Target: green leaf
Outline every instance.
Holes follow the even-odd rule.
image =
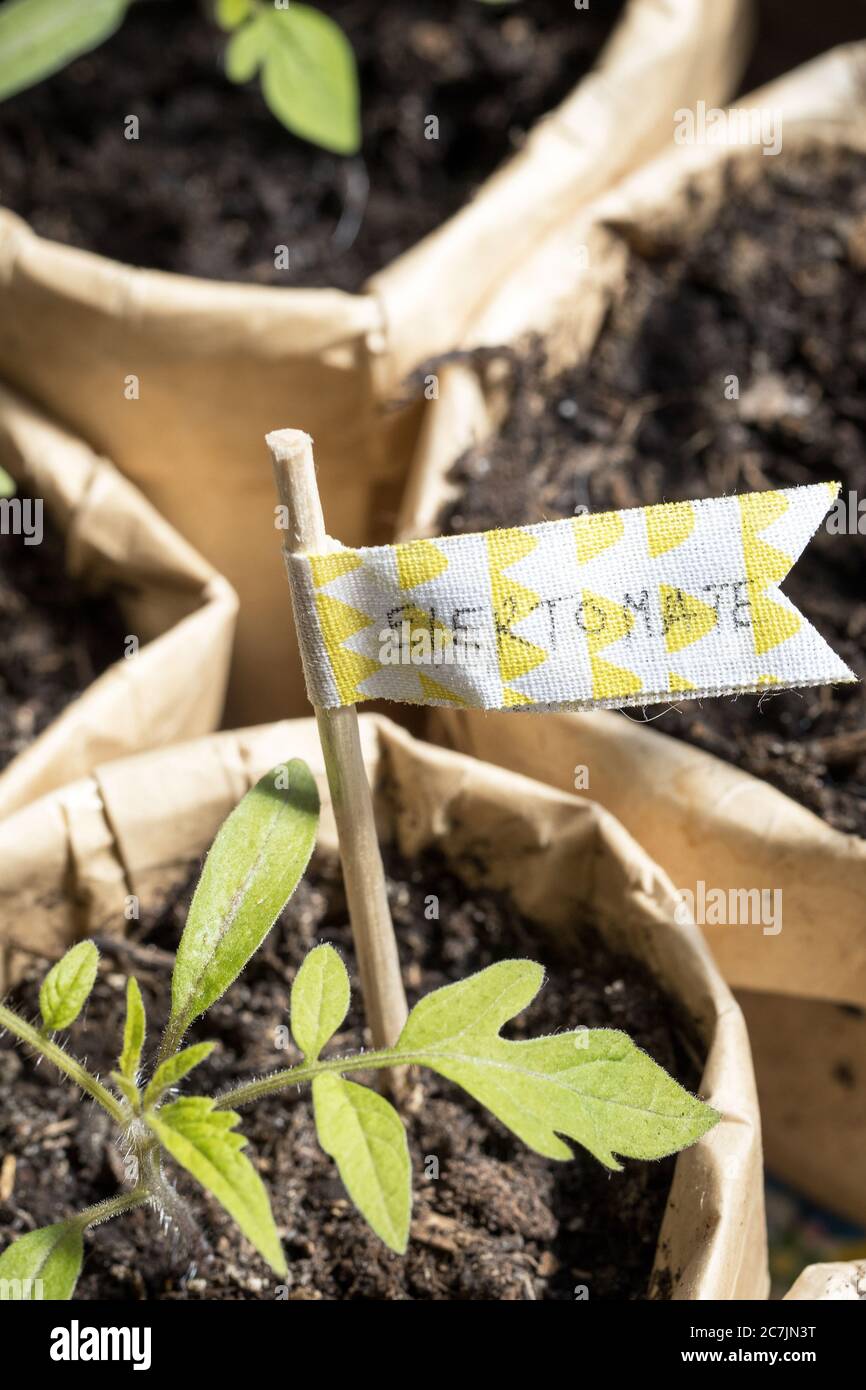
[[[350,43],[338,25],[324,13],[307,5],[292,3],[288,10],[271,10],[264,13],[270,33],[262,68],[262,89],[265,100],[273,114],[293,133],[335,153],[349,155],[356,153],[361,143],[358,78],[354,56]]]
[[[64,1222],[38,1229],[18,1238],[0,1256],[0,1301],[33,1301],[40,1299],[57,1301],[70,1299],[79,1275],[83,1258],[83,1243],[81,1227],[77,1224]]]
[[[348,1081],[331,1072],[315,1077],[312,1086],[316,1128],[321,1146],[335,1161],[349,1196],[376,1234],[395,1252],[402,1255],[407,1247],[411,1210],[411,1167],[405,1130],[398,1114],[391,1104],[375,1091]]]
[[[0,10],[0,101],[37,83],[68,64],[74,59],[100,45],[119,27],[131,0],[9,0]]]
[[[157,1069],[145,1092],[144,1102],[146,1106],[154,1103],[164,1091],[174,1086],[210,1055],[216,1046],[216,1042],[204,1042],[187,1047],[165,1061]]]
[[[304,762],[296,759],[270,770],[243,799],[223,824],[210,851],[194,896],[176,958],[172,983],[172,1010],[168,1031],[170,1038],[178,1039],[193,1020],[213,1004],[235,980],[263,940],[296,887],[306,867],[315,842],[319,811],[319,799],[314,777]]]
[[[686,1091],[620,1030],[580,1030],[527,1041],[510,1041],[499,1037],[500,1028],[530,1003],[543,983],[543,969],[531,961],[511,960],[494,965],[460,982],[437,990],[420,1001],[410,1015],[395,1048],[401,1063],[423,1064],[461,1086],[534,1150],[552,1159],[570,1159],[573,1152],[557,1135],[576,1139],[609,1169],[620,1169],[614,1154],[643,1159],[656,1159],[689,1146],[720,1120],[718,1113]]]
[[[307,954],[292,984],[290,1008],[291,1028],[294,1039],[307,1061],[315,1061],[323,1048],[344,1021],[350,1004],[350,986],[347,971],[340,957],[334,948],[328,945],[319,945]]]
[[[285,1276],[287,1268],[265,1188],[249,1159],[241,1151],[248,1143],[243,1135],[233,1132],[240,1118],[234,1111],[214,1111],[214,1100],[202,1096],[180,1099],[146,1116],[148,1125],[170,1155],[219,1201],[278,1276]]]
[[[14,479],[0,466],[0,499],[13,497],[17,491],[17,487]]]
[[[215,12],[216,22],[224,29],[230,31],[234,29],[253,13],[253,0],[217,0]]]
[[[52,1031],[69,1027],[79,1015],[93,987],[96,976],[99,956],[95,945],[88,939],[75,945],[52,967],[42,984],[39,997],[40,1008],[44,1025],[47,1030]]]
[[[134,1111],[139,1111],[140,1093],[135,1082],[118,1071],[114,1070],[110,1074],[111,1080],[128,1102]]]
[[[135,978],[129,978],[127,984],[127,1004],[123,1048],[119,1061],[119,1068],[122,1076],[133,1082],[139,1069],[146,1031],[146,1017],[140,989]]]
[[[267,15],[257,14],[254,18],[233,33],[226,48],[226,72],[229,79],[236,84],[241,84],[251,80],[260,69],[266,58],[271,37]]]

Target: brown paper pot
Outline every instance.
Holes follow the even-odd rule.
[[[766,1162],[772,1172],[798,1188],[815,1201],[866,1227],[866,1180],[863,1173],[866,1148],[866,1078],[863,1064],[866,1057],[866,1013],[853,1006],[811,999],[792,999],[775,994],[746,990],[735,992],[746,1021],[756,1063]]]
[[[545,333],[552,362],[579,360],[590,354],[609,304],[623,291],[628,253],[622,230],[638,234],[642,228],[692,231],[709,222],[724,192],[723,175],[729,159],[762,157],[751,152],[709,145],[674,145],[672,122],[663,152],[597,198],[562,217],[549,232],[536,238],[533,247],[471,322],[463,347],[514,344],[527,332]],[[441,508],[456,495],[447,475],[457,457],[495,429],[503,404],[496,389],[486,390],[472,366],[458,360],[441,367],[437,398],[427,404],[398,519],[397,532],[402,537],[436,534]],[[801,139],[840,141],[862,147],[866,138],[866,101],[863,78],[866,67],[866,42],[836,48],[737,103],[737,108],[756,106],[780,114],[786,150]],[[689,191],[697,181],[701,196],[693,201]]]
[[[839,1262],[807,1266],[785,1296],[785,1300],[802,1301],[854,1301],[866,1298],[866,1262]]]
[[[866,946],[862,906],[866,892],[866,841],[841,834],[773,787],[698,749],[614,713],[533,716],[436,711],[434,726],[448,744],[572,792],[577,765],[588,767],[592,798],[613,812],[679,887],[693,888],[700,881],[725,888],[781,888],[785,922],[781,934],[767,938],[756,927],[704,927],[714,956],[729,984],[757,992],[748,1013],[764,1117],[765,1146],[773,1167],[817,1198],[856,1219],[866,1220],[866,1196],[848,1161],[866,1149],[866,1091],[858,1080],[853,1090],[829,1082],[816,1066],[815,1039],[802,998],[866,1005]],[[756,156],[704,147],[683,147],[653,162],[571,221],[539,248],[512,293],[503,292],[482,326],[487,342],[512,341],[528,328],[546,329],[554,351],[586,354],[592,347],[606,306],[624,283],[625,243],[609,229],[710,219],[722,192],[721,176],[726,159]],[[441,374],[440,399],[429,408],[399,527],[402,536],[435,534],[440,508],[449,498],[448,469],[465,448],[494,429],[500,402],[466,366],[455,364]],[[866,44],[837,49],[755,95],[754,103],[783,113],[786,149],[802,135],[863,145],[866,114],[863,82]],[[866,1053],[866,1019],[848,1019],[850,1051],[861,1060]],[[574,244],[590,246],[589,271],[574,271]],[[786,1063],[775,1042],[777,1023],[791,1046]],[[684,191],[697,178],[703,198],[688,201]],[[815,1004],[836,1019],[836,1003]],[[770,993],[797,997],[777,1001],[770,1012]]]
[[[656,1274],[669,1273],[675,1298],[765,1298],[768,1288],[759,1123],[748,1042],[743,1019],[694,926],[674,923],[672,887],[610,814],[499,769],[418,742],[384,719],[363,716],[362,738],[383,840],[395,839],[408,857],[436,844],[461,878],[511,892],[521,913],[538,923],[539,932],[565,937],[586,909],[615,946],[644,960],[691,1014],[708,1047],[701,1093],[724,1114],[723,1122],[678,1159],[656,1260]],[[209,738],[100,767],[94,775],[32,805],[0,825],[0,932],[5,941],[7,976],[21,959],[15,943],[53,955],[82,933],[116,930],[122,922],[125,894],[138,894],[143,911],[196,863],[221,821],[254,779],[286,756],[302,756],[312,765],[327,800],[315,722],[299,720]],[[335,847],[333,823],[325,805],[320,843]]]
[[[68,571],[97,590],[117,590],[117,602],[142,648],[135,657],[118,660],[0,773],[0,815],[6,814],[70,780],[87,774],[102,761],[212,731],[220,721],[237,608],[234,591],[115,469],[8,390],[0,386],[0,463],[28,494],[43,499],[46,511],[66,538]]]
[[[314,436],[325,512],[331,532],[350,545],[388,538],[418,425],[417,406],[394,413],[384,410],[418,362],[455,346],[498,282],[550,224],[655,152],[669,134],[672,110],[699,97],[722,101],[732,89],[744,60],[746,0],[632,0],[596,71],[532,134],[521,151],[458,216],[380,274],[357,296],[333,290],[271,290],[138,270],[36,237],[18,217],[0,210],[0,374],[115,464],[234,586],[242,603],[229,710],[233,723],[306,709],[296,649],[285,642],[285,597],[278,549],[257,541],[274,502],[262,437],[279,425],[299,424]],[[125,399],[125,379],[132,374],[139,379],[139,399]],[[263,673],[257,655],[273,646],[272,658]]]

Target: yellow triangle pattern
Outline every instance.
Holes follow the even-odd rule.
[[[419,672],[419,678],[423,694],[426,700],[436,701],[445,700],[466,708],[470,708],[466,701],[447,688],[423,673]]]
[[[330,661],[341,704],[350,704],[367,697],[358,688],[359,682],[382,669],[378,661],[343,647],[345,641],[370,625],[371,619],[363,612],[339,599],[319,592],[316,596],[317,614],[324,644]]]
[[[654,558],[675,548],[684,542],[694,530],[695,522],[695,512],[692,504],[688,502],[676,502],[650,507],[645,512],[649,555]]]
[[[624,532],[624,522],[622,516],[616,512],[592,513],[573,518],[573,524],[578,562],[582,566],[588,563],[620,540]]]
[[[310,556],[309,561],[315,588],[323,587],[334,580],[361,567],[363,562],[361,556],[352,550],[344,549],[332,553]]]
[[[696,689],[695,684],[673,670],[669,670],[668,677],[668,685],[671,692],[682,691],[684,692]]]
[[[715,606],[697,598],[676,587],[660,583],[659,590],[663,627],[667,652],[672,653],[680,651],[705,637],[715,628],[718,618]]]
[[[402,609],[403,619],[410,623],[410,633],[420,628],[428,632],[432,629],[441,633],[444,644],[453,642],[453,633],[443,621],[436,619],[431,622],[431,614],[414,605],[407,605]],[[466,702],[438,682],[418,671],[419,679],[422,687],[428,694],[430,698],[447,699],[457,704],[465,706]]]
[[[503,708],[518,708],[536,703],[531,697],[509,687],[503,686]]]
[[[749,590],[753,640],[756,653],[761,655],[786,641],[800,630],[802,620],[799,614],[790,611],[766,596],[765,590],[783,580],[792,567],[793,559],[761,538],[759,533],[784,514],[788,507],[788,499],[779,491],[743,495],[738,498],[746,574]]]
[[[600,657],[598,653],[627,636],[634,626],[635,616],[632,611],[603,596],[583,590],[583,608],[593,685],[593,698],[606,700],[634,695],[642,688],[642,682],[638,675],[629,669],[620,667]]]
[[[399,586],[403,590],[411,589],[437,578],[447,570],[449,562],[445,554],[431,540],[421,539],[395,545],[395,551]]]
[[[609,598],[584,590],[582,594],[584,622],[589,652],[593,654],[598,652],[627,636],[634,627],[635,615],[632,611],[619,605]]]
[[[401,621],[409,621],[411,633],[420,628],[428,632],[439,630],[442,635],[443,641],[448,642],[453,640],[453,635],[447,625],[441,619],[431,619],[430,613],[413,604],[406,604],[400,609]]]
[[[537,593],[504,573],[506,569],[531,553],[539,543],[535,537],[517,528],[487,532],[485,536],[496,632],[497,653],[500,678],[503,684],[503,701],[505,705],[531,703],[524,694],[507,689],[508,683],[526,674],[547,660],[548,651],[512,633],[513,627],[536,610],[539,600]]]
[[[593,698],[598,700],[623,698],[638,693],[642,687],[642,682],[636,673],[608,662],[598,656],[591,656],[591,665],[593,684]]]
[[[559,580],[547,568],[571,569],[558,546],[574,536],[574,556],[584,581],[602,592],[583,588],[579,613],[569,604],[568,621],[576,620],[586,640],[592,702],[616,705],[658,691],[666,669],[654,670],[659,647],[647,658],[633,654],[629,639],[641,616],[647,620],[647,636],[655,636],[645,596],[639,605],[618,587],[616,559],[632,524],[639,528],[642,519],[612,512],[574,518],[553,538],[549,552],[537,548],[549,538],[546,528],[510,528],[471,538],[467,562],[484,554],[495,633],[498,683],[486,667],[478,683],[456,677],[461,693],[447,688],[459,633],[431,614],[454,601],[462,579],[463,549],[458,547],[460,576],[450,570],[447,539],[422,539],[371,552],[371,572],[366,572],[367,551],[342,548],[308,558],[307,595],[312,584],[318,627],[314,660],[308,663],[318,699],[349,705],[370,697],[369,679],[386,670],[374,648],[376,612],[401,613],[414,634],[421,628],[434,639],[432,672],[414,642],[415,670],[385,683],[391,697],[472,707],[499,698],[499,708],[518,709],[549,700],[543,679],[529,696],[518,685],[553,656],[543,635],[538,643],[518,634],[534,613],[541,619],[541,594]],[[793,557],[765,537],[778,521],[778,535],[799,537],[782,543],[798,549],[810,512],[800,509],[821,504],[815,488],[811,497],[779,490],[730,498],[724,512],[737,503],[743,569],[729,552],[730,531],[719,536],[719,571],[739,571],[749,591],[753,651],[761,658],[809,627],[777,590],[794,563]],[[667,659],[714,635],[720,625],[719,607],[672,583],[661,583],[655,574]],[[624,555],[625,580],[632,579],[636,562],[659,559],[688,541],[695,532],[701,504],[673,503],[643,510],[645,527],[634,534],[638,556]],[[695,673],[697,683],[667,667],[668,693],[696,695],[714,680]],[[785,685],[788,664],[783,658],[774,676],[759,658],[753,688]],[[556,636],[553,605],[570,601],[575,590],[561,594],[557,585],[556,597],[544,599],[551,607],[550,644]],[[714,541],[710,532],[695,561],[713,566]],[[527,573],[541,577],[524,581],[513,573],[530,556]],[[576,670],[575,681],[583,702],[587,695],[585,676]],[[636,662],[637,671],[608,659],[621,655]],[[600,556],[603,576],[595,580],[592,565]],[[324,675],[326,655],[334,681]],[[348,649],[353,641],[371,654]],[[560,689],[559,671],[549,686]],[[838,486],[826,485],[832,501]],[[442,603],[437,582],[444,576]],[[605,596],[613,590],[624,603]],[[537,562],[550,553],[550,565]],[[437,657],[446,642],[445,661]]]

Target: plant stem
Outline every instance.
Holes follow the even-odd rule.
[[[89,1207],[72,1219],[72,1223],[78,1226],[83,1230],[91,1226],[99,1224],[136,1207],[143,1205],[151,1199],[151,1193],[147,1187],[139,1187],[131,1191]]]
[[[342,1073],[367,1070],[404,1067],[417,1060],[414,1055],[397,1053],[392,1048],[321,1061],[299,1063],[295,1067],[276,1072],[240,1086],[217,1097],[215,1103],[217,1109],[232,1109],[249,1103],[288,1087],[311,1081],[318,1075],[330,1072]]]
[[[126,1128],[129,1118],[121,1102],[90,1072],[61,1046],[45,1036],[36,1028],[6,1006],[0,1004],[0,1028],[6,1028],[21,1041],[51,1062],[103,1108],[121,1128]]]

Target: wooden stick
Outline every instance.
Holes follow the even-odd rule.
[[[408,1014],[373,811],[372,798],[363,763],[357,713],[354,706],[326,709],[314,706],[337,829],[348,907],[359,964],[365,1008],[374,1047],[390,1047],[396,1042]],[[311,437],[301,431],[285,429],[268,434],[279,500],[287,509],[289,524],[284,544],[287,555],[322,553],[329,545],[316,480]]]

